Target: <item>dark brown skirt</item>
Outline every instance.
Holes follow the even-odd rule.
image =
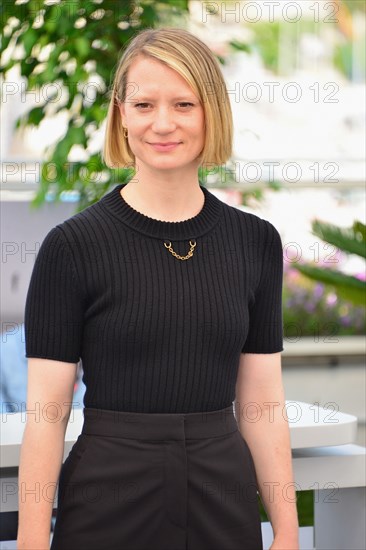
[[[104,548],[110,550],[241,550],[263,550],[256,477],[253,459],[248,446],[240,433],[232,406],[224,409],[206,412],[178,414],[122,412],[84,407],[84,422],[82,431],[62,466],[59,479],[57,517],[50,550],[100,550]]]

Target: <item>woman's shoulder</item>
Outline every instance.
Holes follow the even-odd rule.
[[[59,233],[64,240],[73,240],[79,238],[86,238],[89,234],[89,236],[94,233],[99,225],[103,224],[103,213],[99,201],[88,206],[83,210],[72,215],[56,225],[50,231],[54,233]]]
[[[101,224],[99,220],[103,220],[98,203],[94,204],[75,214],[51,227],[46,233],[43,238],[39,252],[45,257],[57,258],[57,254],[69,254],[69,251],[73,249],[80,255],[88,247],[95,242],[97,243],[100,239],[98,228]]]
[[[271,221],[258,213],[255,213],[246,209],[246,207],[242,207],[234,206],[224,203],[224,210],[227,216],[232,222],[236,221],[239,225],[241,229],[245,231],[245,233],[253,237],[258,237],[262,235],[266,238],[274,238],[279,236],[279,231]]]

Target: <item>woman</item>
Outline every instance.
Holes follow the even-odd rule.
[[[282,325],[282,245],[278,230],[268,221],[224,204],[198,182],[198,167],[206,163],[221,165],[231,156],[232,122],[229,99],[218,63],[206,45],[187,31],[168,28],[137,33],[125,50],[117,68],[108,115],[104,154],[105,161],[112,168],[135,164],[136,176],[126,184],[118,185],[95,204],[53,228],[42,243],[31,278],[25,310],[26,355],[29,359],[28,404],[57,402],[50,422],[28,420],[22,450],[20,482],[55,485],[59,478],[57,518],[51,549],[202,550],[262,549],[258,490],[270,517],[275,535],[271,550],[298,549],[295,494],[292,482],[290,442],[281,377]],[[20,502],[19,548],[47,548],[53,492],[50,499],[38,503]],[[70,398],[76,364],[82,357],[85,386],[83,429],[62,467],[63,438],[70,412]]]

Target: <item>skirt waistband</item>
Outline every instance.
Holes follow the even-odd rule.
[[[233,405],[219,410],[188,413],[147,413],[118,411],[86,407],[83,409],[84,419],[82,433],[85,434],[137,439],[156,440],[170,439],[172,440],[197,439],[222,436],[238,430],[238,426],[234,413]]]

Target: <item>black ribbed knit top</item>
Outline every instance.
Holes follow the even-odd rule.
[[[97,202],[52,228],[45,237],[37,254],[26,298],[25,317],[26,356],[76,363],[81,359],[85,386],[84,406],[132,412],[175,413],[209,411],[228,407],[235,399],[235,386],[241,353],[275,353],[283,350],[282,287],[283,271],[283,251],[279,232],[269,221],[224,203],[204,186],[200,186],[205,196],[204,205],[197,215],[184,221],[170,222],[151,218],[137,211],[124,200],[120,193],[125,184],[118,184]],[[197,242],[192,256],[186,260],[176,259],[164,245],[168,240],[177,254],[184,256],[189,252],[192,238]]]

